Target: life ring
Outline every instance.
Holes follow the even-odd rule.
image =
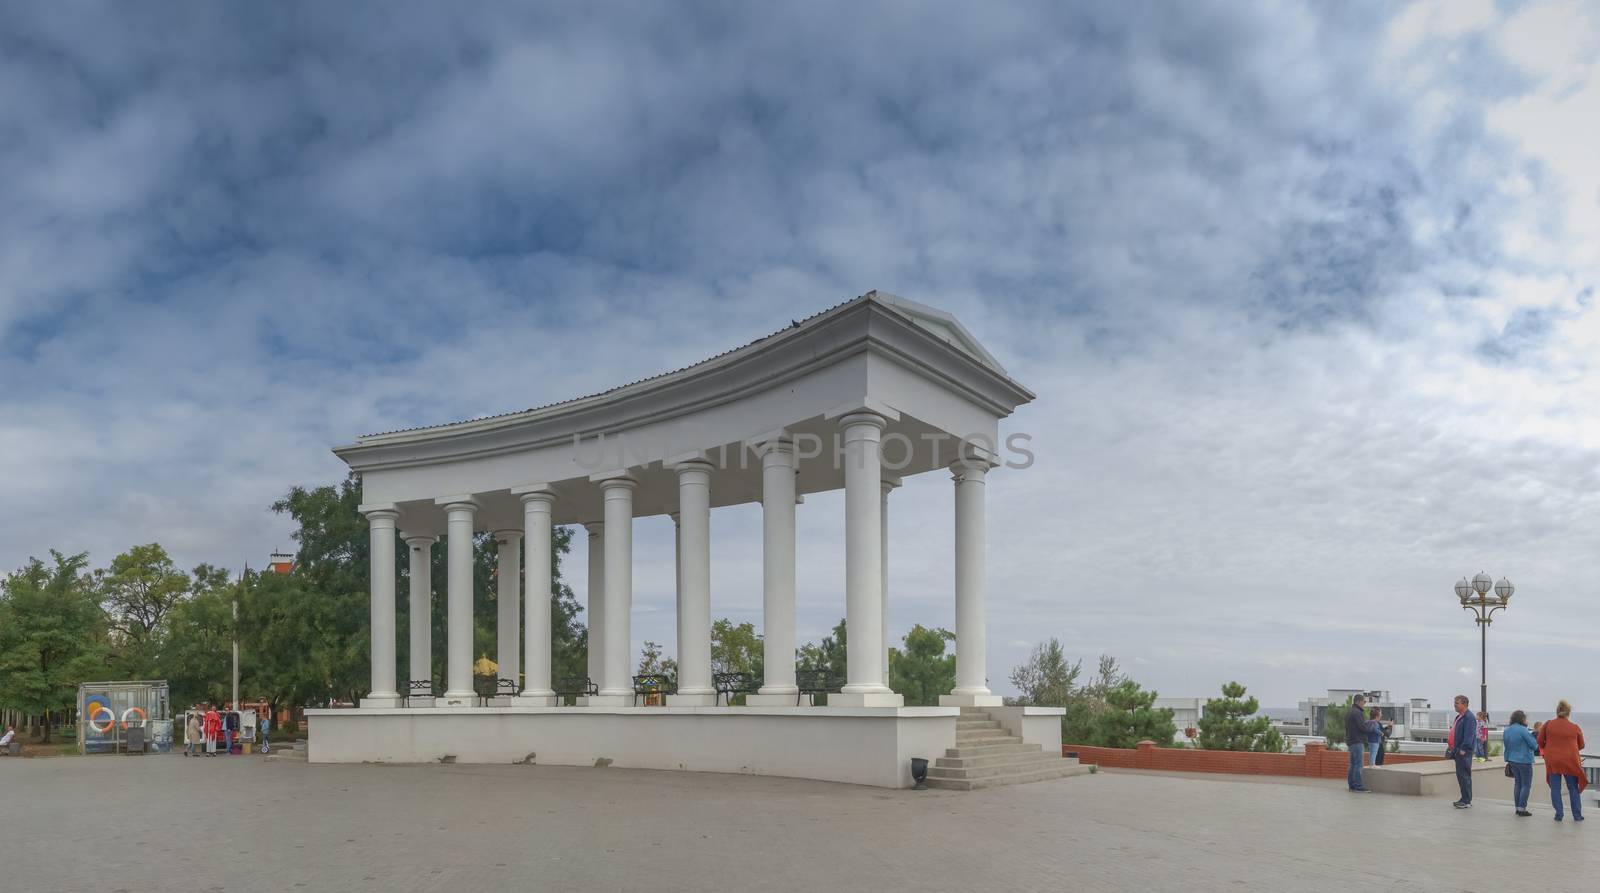
[[[147,715],[143,709],[135,706],[131,707],[124,711],[122,715],[121,726],[125,730],[129,727],[128,718],[130,714],[137,713],[139,718],[139,722],[141,727],[147,723]]]
[[[117,726],[117,718],[115,713],[103,703],[97,701],[92,703],[88,720],[90,726],[100,734],[106,734]],[[97,718],[102,711],[110,717],[104,727],[97,724]]]

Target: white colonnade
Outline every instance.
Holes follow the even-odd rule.
[[[410,656],[406,687],[395,680],[395,547],[399,511],[391,506],[362,506],[370,525],[372,588],[372,686],[362,706],[396,706],[409,692],[412,706],[472,705],[473,541],[479,498],[464,494],[434,500],[445,516],[448,620],[445,690],[436,700],[410,684],[431,680],[431,552],[435,536],[408,535]],[[838,418],[845,493],[845,604],[848,635],[848,678],[828,703],[843,707],[894,707],[904,700],[888,686],[888,499],[901,480],[883,472],[880,440],[888,420],[878,413],[861,409]],[[512,489],[523,507],[523,528],[493,530],[498,546],[498,662],[502,679],[524,679],[518,703],[543,707],[558,703],[551,665],[552,520],[560,500],[559,487],[541,484]],[[588,523],[588,676],[599,692],[579,702],[592,706],[624,706],[633,704],[631,624],[635,477],[622,470],[589,479],[600,495],[601,518]],[[751,706],[793,706],[799,701],[795,670],[797,457],[793,440],[783,431],[754,445],[761,462],[764,678]],[[710,509],[717,466],[700,456],[669,464],[677,482],[676,555],[678,686],[667,702],[674,706],[707,706],[716,702],[711,670]],[[956,686],[940,700],[944,706],[987,706],[1001,703],[986,685],[984,608],[985,486],[990,458],[965,452],[949,467],[954,484],[956,657]]]

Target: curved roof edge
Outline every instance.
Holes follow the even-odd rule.
[[[337,455],[363,448],[410,442],[491,430],[549,416],[554,416],[693,374],[699,374],[739,360],[750,354],[798,336],[855,307],[869,302],[892,312],[981,365],[1031,401],[1033,393],[1011,378],[1004,368],[952,314],[890,293],[874,290],[823,310],[773,333],[693,364],[590,394],[544,405],[460,421],[413,427],[362,435],[355,442],[333,448]]]

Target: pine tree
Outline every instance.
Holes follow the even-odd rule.
[[[1222,689],[1222,697],[1208,700],[1203,715],[1199,721],[1199,747],[1211,750],[1263,752],[1282,752],[1284,743],[1282,736],[1272,725],[1269,717],[1255,715],[1259,709],[1258,698],[1252,697],[1246,698],[1246,687],[1236,682],[1227,682]]]

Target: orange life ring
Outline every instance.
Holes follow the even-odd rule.
[[[103,703],[97,701],[92,703],[88,720],[91,727],[101,734],[109,732],[117,726],[117,718],[115,713]],[[109,719],[104,727],[97,724],[97,717],[102,712],[108,715]]]
[[[124,711],[122,715],[121,726],[125,730],[129,727],[128,722],[129,715],[135,713],[139,714],[139,720],[141,727],[147,723],[147,715],[143,709],[135,706],[131,707]]]

